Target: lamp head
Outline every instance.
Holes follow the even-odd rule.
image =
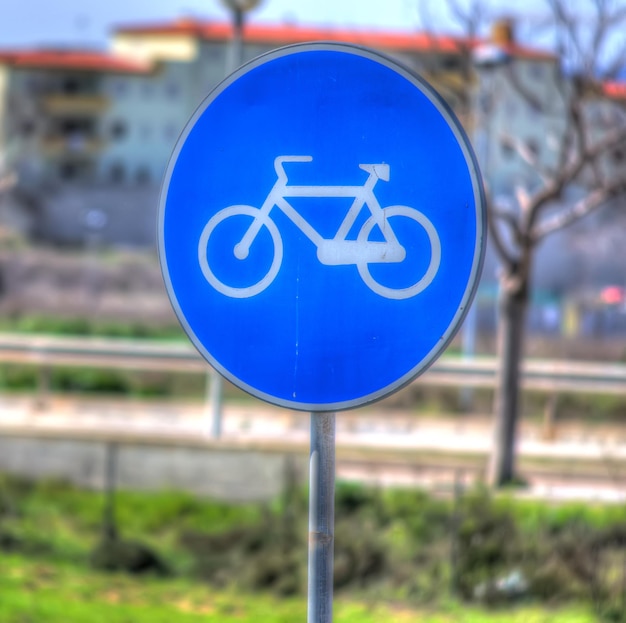
[[[259,4],[261,0],[221,0],[222,4],[232,11],[240,11],[245,12],[253,9]]]

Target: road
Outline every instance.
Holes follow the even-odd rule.
[[[443,416],[423,416],[415,412],[382,410],[375,406],[337,414],[337,472],[339,478],[384,485],[423,486],[437,490],[450,490],[455,477],[469,484],[484,473],[491,437],[489,417],[483,415]],[[0,434],[21,431],[48,431],[57,435],[108,436],[115,438],[157,437],[163,440],[210,440],[210,421],[202,404],[120,399],[53,396],[43,410],[30,396],[2,396],[0,418]],[[615,426],[561,424],[555,441],[544,441],[540,425],[526,422],[522,426],[518,453],[522,473],[529,481],[529,487],[521,491],[520,495],[558,499],[576,499],[626,502],[626,430]],[[245,403],[227,404],[224,412],[222,437],[218,444],[252,444],[257,448],[293,447],[297,451],[306,452],[308,447],[309,414],[271,407],[253,400]]]

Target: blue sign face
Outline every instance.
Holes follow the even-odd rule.
[[[485,210],[480,177],[469,143],[456,118],[431,88],[408,70],[374,51],[342,44],[313,43],[282,48],[241,67],[210,94],[185,128],[168,167],[161,198],[159,232],[160,255],[166,286],[177,314],[188,335],[205,358],[230,381],[254,395],[278,405],[313,411],[329,411],[361,405],[389,394],[417,376],[443,351],[462,322],[480,273],[485,243]]]

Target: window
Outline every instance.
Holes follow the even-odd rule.
[[[164,128],[164,136],[167,141],[174,141],[177,137],[177,129],[176,125],[172,123],[168,123]]]
[[[545,66],[541,63],[531,63],[528,69],[528,73],[530,77],[533,81],[541,80],[545,78]]]
[[[110,134],[113,139],[118,140],[122,139],[126,136],[127,132],[127,128],[125,123],[121,120],[113,121],[110,127]]]
[[[214,45],[206,45],[204,49],[204,54],[207,60],[211,60],[216,61],[222,59],[222,47]]]
[[[147,82],[142,85],[142,95],[145,99],[149,99],[153,97],[154,93],[154,86],[151,82]]]
[[[119,162],[116,162],[111,165],[109,177],[111,182],[116,183],[122,183],[125,179],[126,172],[123,163]]]
[[[459,70],[461,67],[461,58],[457,55],[451,55],[449,56],[445,56],[442,60],[442,67],[446,70]]]
[[[87,181],[93,178],[93,165],[89,162],[77,160],[65,160],[60,163],[58,169],[59,179],[66,182],[81,181]]]
[[[33,75],[29,75],[24,78],[24,88],[25,92],[29,95],[34,95],[38,94],[41,90],[42,84],[38,77]]]
[[[95,129],[93,120],[85,118],[84,119],[78,118],[68,118],[59,120],[57,124],[57,129],[60,134],[67,137],[79,134],[82,135],[89,135],[93,134]]]
[[[23,120],[20,125],[19,132],[22,137],[25,138],[32,136],[35,130],[35,121],[28,119],[30,120]]]
[[[111,88],[111,92],[114,97],[122,97],[127,94],[128,88],[128,84],[125,80],[121,79],[117,79],[112,83]]]
[[[147,166],[142,166],[137,169],[136,174],[136,182],[139,184],[144,185],[150,182],[150,172]]]
[[[80,85],[79,81],[75,78],[71,77],[66,77],[68,78],[63,79],[61,85],[61,91],[65,94],[77,94],[80,90]]]
[[[180,92],[180,88],[177,82],[171,81],[166,84],[165,88],[165,92],[168,98],[173,99],[178,96]]]
[[[76,179],[78,172],[78,168],[75,163],[69,162],[65,162],[60,164],[59,171],[59,176],[61,180],[67,181],[71,181]]]

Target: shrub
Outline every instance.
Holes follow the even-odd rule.
[[[155,550],[149,546],[139,541],[114,538],[106,538],[101,540],[93,551],[90,559],[93,567],[100,570],[112,572],[117,572],[121,571],[133,574],[153,573],[159,575],[166,575],[170,572],[167,566]]]
[[[468,599],[478,598],[489,603],[497,601],[503,596],[498,589],[498,581],[511,573],[520,559],[521,548],[518,531],[513,513],[507,508],[496,502],[485,488],[479,488],[463,497],[460,507],[460,518],[457,539],[457,568],[455,572],[458,590],[463,598]]]

